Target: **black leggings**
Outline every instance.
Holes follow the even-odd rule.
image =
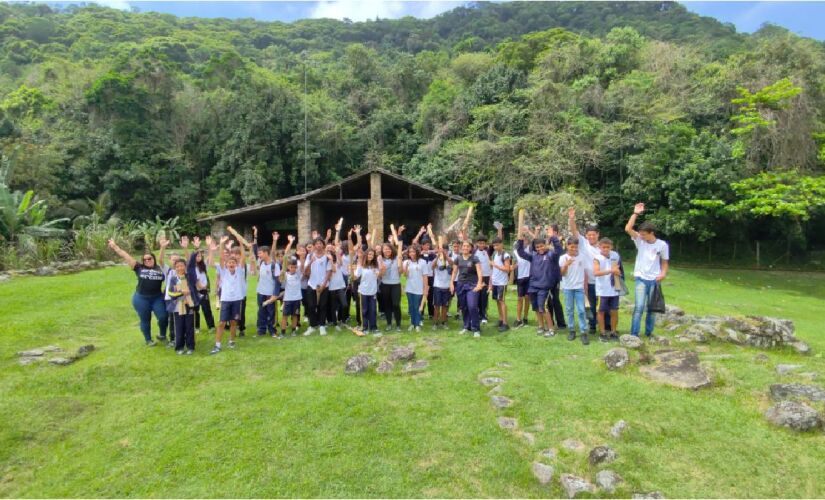
[[[194,309],[194,323],[195,329],[200,329],[200,314],[202,310],[206,324],[209,329],[215,329],[215,324],[210,302],[208,291],[198,291],[200,298],[200,302]]]
[[[392,318],[395,317],[397,327],[401,325],[401,309],[400,305],[401,299],[401,284],[389,284],[381,283],[380,288],[385,317],[388,326],[392,324]]]
[[[334,325],[339,322],[343,323],[345,322],[348,308],[347,305],[347,288],[336,290],[329,290],[328,317],[328,322]]]

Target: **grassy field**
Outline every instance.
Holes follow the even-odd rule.
[[[283,340],[243,338],[235,350],[208,357],[213,339],[200,334],[195,357],[179,357],[166,347],[144,348],[130,299],[136,281],[126,268],[118,267],[67,276],[16,279],[0,285],[0,420],[0,497],[530,497],[563,496],[558,480],[541,487],[529,470],[543,448],[558,448],[558,458],[544,461],[561,473],[595,477],[585,453],[570,452],[559,445],[566,438],[577,438],[588,447],[608,443],[620,456],[610,467],[626,480],[616,496],[657,489],[669,497],[824,497],[825,433],[797,434],[770,426],[763,418],[767,386],[779,380],[799,381],[798,375],[776,376],[775,363],[798,363],[825,380],[825,359],[819,356],[801,357],[787,351],[769,351],[766,365],[753,362],[756,350],[715,343],[701,356],[715,376],[714,387],[695,393],[648,383],[633,366],[621,373],[607,372],[600,358],[611,346],[536,337],[533,326],[502,335],[489,327],[480,340],[457,335],[457,330],[358,338],[348,333]],[[799,337],[809,342],[816,353],[824,352],[825,274],[676,269],[665,284],[666,298],[690,313],[761,314],[792,318]],[[422,374],[345,376],[342,369],[348,357],[364,350],[380,358],[383,346],[416,342],[418,357],[430,360],[430,368]],[[18,365],[15,352],[54,343],[70,349],[91,342],[99,349],[71,366]],[[504,361],[512,366],[496,368],[504,380],[501,393],[515,400],[514,407],[496,411],[477,376]],[[535,435],[535,444],[497,426],[498,415],[517,417],[520,428]],[[609,437],[610,426],[620,418],[629,422],[629,430],[619,439]],[[630,316],[623,312],[619,329],[628,330]],[[712,358],[722,352],[733,358]]]

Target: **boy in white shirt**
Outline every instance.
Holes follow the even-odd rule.
[[[618,322],[619,294],[616,286],[621,276],[618,253],[612,251],[612,241],[608,238],[602,238],[599,242],[599,252],[593,260],[593,274],[595,278],[595,286],[598,299],[598,314],[599,336],[600,341],[619,340],[616,331]],[[609,320],[605,315],[609,313]]]
[[[501,238],[495,237],[492,242],[494,251],[490,264],[492,268],[489,289],[491,290],[493,299],[496,301],[499,317],[498,329],[501,333],[510,330],[507,319],[507,308],[505,300],[506,290],[509,279],[509,275],[512,261],[511,256],[503,250],[503,243]]]
[[[669,246],[665,241],[657,239],[655,233],[656,229],[654,225],[648,222],[640,224],[638,232],[634,230],[637,217],[645,210],[644,203],[636,203],[634,211],[625,227],[625,231],[632,239],[638,250],[634,268],[635,288],[635,302],[631,330],[631,335],[638,337],[641,327],[641,317],[647,309],[649,301],[657,284],[666,278],[669,267]],[[648,311],[645,322],[645,334],[649,339],[652,335],[655,324],[655,315]]]
[[[578,319],[581,341],[583,345],[588,345],[589,341],[586,328],[585,299],[585,291],[587,282],[585,258],[590,258],[579,253],[579,240],[571,237],[567,242],[567,253],[560,257],[559,264],[562,276],[561,288],[565,297],[567,313],[567,325],[569,329],[568,341],[576,340],[574,314]]]
[[[221,253],[220,263],[215,267],[221,280],[220,302],[221,306],[219,322],[216,331],[216,343],[210,354],[220,353],[223,334],[227,323],[230,327],[230,336],[229,347],[234,348],[237,323],[240,318],[242,302],[245,296],[246,289],[245,274],[238,264],[244,261],[243,245],[240,249],[240,259],[231,254]],[[229,237],[224,236],[220,239],[222,248]]]

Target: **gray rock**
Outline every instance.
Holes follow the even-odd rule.
[[[498,362],[497,365],[498,367],[505,368],[510,368],[513,366],[508,362]]]
[[[780,364],[776,366],[776,372],[780,375],[784,375],[803,367],[802,365],[792,364]]]
[[[633,499],[664,499],[665,497],[661,492],[657,491],[641,493],[634,493],[632,496]]]
[[[541,453],[542,456],[551,460],[556,458],[558,454],[557,450],[554,448],[550,448],[543,450]]]
[[[619,420],[611,427],[610,431],[610,435],[615,438],[619,438],[627,430],[628,426],[627,422],[623,420]]]
[[[608,370],[614,371],[623,369],[629,362],[629,356],[627,350],[623,348],[613,348],[604,355],[603,359]]]
[[[714,335],[715,331],[714,327],[710,325],[702,323],[697,323],[690,326],[675,337],[678,342],[694,342],[703,343],[708,341],[708,337]]]
[[[39,348],[41,350],[45,352],[61,352],[63,351],[62,347],[51,345]]]
[[[118,264],[112,261],[103,261],[99,263],[101,267],[110,267],[115,266]]]
[[[38,276],[51,276],[57,274],[57,270],[54,267],[50,266],[43,266],[41,267],[36,269],[35,273],[34,274]]]
[[[654,337],[653,341],[657,344],[661,346],[669,346],[671,345],[671,341],[669,338],[665,337],[658,336],[654,336]]]
[[[535,445],[535,435],[529,432],[521,431],[517,433],[519,437],[525,440],[528,445],[533,446]]]
[[[817,378],[818,374],[814,372],[804,372],[802,373],[798,373],[799,377],[804,378],[809,380],[813,380]]]
[[[415,356],[415,349],[411,346],[402,347],[394,347],[387,358],[390,361],[411,361]]]
[[[394,367],[394,364],[389,361],[385,360],[380,362],[376,370],[377,373],[382,373],[380,374],[388,373],[392,371]]]
[[[504,396],[493,395],[491,398],[492,403],[496,408],[501,409],[507,408],[513,405],[513,401],[512,400]]]
[[[40,357],[44,355],[45,351],[41,349],[32,349],[25,351],[21,351],[17,353],[17,356],[22,357]]]
[[[595,479],[596,485],[607,493],[613,493],[618,485],[623,482],[623,479],[616,473],[610,470],[601,470],[596,474]]]
[[[591,450],[588,457],[589,463],[593,466],[610,463],[616,460],[617,456],[616,452],[608,446],[601,445],[596,447]]]
[[[76,358],[72,357],[56,357],[49,359],[49,363],[62,366],[69,365],[76,361]]]
[[[799,398],[806,399],[814,402],[825,401],[825,390],[821,387],[813,385],[797,384],[772,384],[769,389],[771,398],[775,401],[791,400]]]
[[[414,362],[408,363],[403,367],[403,373],[416,373],[424,371],[429,367],[429,361],[425,360],[419,360]]]
[[[573,451],[579,452],[585,450],[585,445],[581,441],[571,438],[565,440],[561,443],[564,448]]]
[[[554,474],[554,470],[552,466],[547,465],[540,462],[533,462],[531,469],[534,476],[536,477],[540,484],[545,485],[551,482]]]
[[[656,352],[653,356],[655,364],[651,366],[644,366],[639,370],[643,375],[652,380],[676,387],[695,390],[711,386],[711,380],[708,374],[701,368],[697,353],[692,351],[661,350]]]
[[[802,341],[796,341],[789,344],[793,349],[795,349],[798,354],[807,355],[811,354],[811,350],[810,346],[806,343]]]
[[[710,355],[706,355],[702,357],[702,359],[709,360],[722,360],[735,359],[735,356],[730,354],[712,354]]]
[[[23,366],[41,362],[46,360],[46,358],[42,357],[21,357],[19,360],[19,364]]]
[[[78,359],[85,357],[95,349],[94,345],[88,344],[90,345],[86,345],[79,347],[74,356],[77,360]]]
[[[492,386],[497,385],[505,381],[503,380],[505,379],[498,377],[485,377],[480,380],[480,383],[485,386]]]
[[[638,337],[633,336],[628,334],[620,335],[620,346],[630,349],[639,349],[643,347],[643,341]]]
[[[822,420],[817,411],[805,404],[794,401],[781,401],[766,411],[765,418],[772,423],[778,426],[783,426],[798,431],[806,431],[819,428],[822,424]]]
[[[770,359],[766,354],[762,353],[758,353],[753,358],[754,362],[761,363],[767,363]]]
[[[490,395],[499,394],[502,390],[502,386],[494,386],[493,388],[488,391],[488,395]]]
[[[581,493],[588,493],[592,494],[596,492],[595,486],[585,479],[580,477],[569,474],[562,474],[560,480],[561,485],[565,492],[568,498],[572,499]]]
[[[499,426],[503,429],[517,429],[518,425],[517,419],[510,417],[499,416],[497,420]]]
[[[365,372],[376,360],[367,354],[362,353],[347,359],[345,366],[345,373],[350,374],[359,374]]]
[[[11,280],[11,276],[7,274],[0,274],[0,283],[5,282]]]

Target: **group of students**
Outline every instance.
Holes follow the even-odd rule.
[[[272,246],[259,246],[255,227],[251,243],[232,228],[218,240],[206,236],[203,250],[200,238],[187,239],[181,238],[182,255],[171,255],[169,268],[163,263],[169,240],[161,239],[159,258],[145,252],[140,263],[110,240],[110,247],[130,265],[139,280],[132,300],[147,345],[157,345],[151,335],[151,315],[155,314],[160,331],[158,340],[167,341],[168,315],[174,319],[168,342],[181,355],[192,354],[202,312],[207,328],[215,330],[214,355],[222,351],[225,329],[229,329],[228,347],[234,348],[236,336],[245,336],[247,275],[257,275],[257,335],[281,338],[297,335],[302,311],[308,326],[302,335],[327,335],[326,325],[350,328],[358,334],[381,335],[377,323],[379,313],[384,315],[387,331],[401,331],[401,276],[407,277],[404,283],[411,332],[422,330],[425,306],[433,329],[447,329],[451,304],[455,298],[463,324],[461,334],[481,335],[481,326],[486,323],[490,294],[498,309],[498,331],[510,330],[505,294],[511,281],[515,283],[518,297],[515,328],[527,326],[529,306],[537,317],[537,335],[554,337],[556,328],[569,330],[568,340],[576,340],[576,322],[583,345],[598,330],[601,342],[617,340],[619,297],[627,293],[621,259],[609,238],[601,238],[596,227],[587,227],[583,235],[575,222],[575,209],[568,210],[570,237],[562,243],[557,225],[547,226],[543,238],[539,229],[520,228],[512,256],[504,248],[502,226],[496,222],[498,233],[489,247],[485,235],[470,241],[462,229],[450,245],[445,234],[436,238],[430,225],[421,228],[408,246],[404,242],[405,226],[390,226],[392,235],[384,243],[377,243],[356,224],[341,240],[343,219],[323,238],[314,230],[311,242],[296,246],[295,236],[289,235],[284,250],[278,250],[279,233],[272,233]],[[645,336],[652,336],[655,318],[646,307],[657,283],[667,276],[669,255],[667,243],[657,238],[654,226],[646,221],[635,231],[636,219],[644,210],[644,204],[638,203],[625,228],[638,250],[635,266],[635,304],[630,334],[639,336],[642,317],[646,311]],[[217,325],[211,312],[209,268],[214,266],[217,274],[215,289],[219,314]],[[351,303],[355,302],[357,329],[349,326]],[[561,296],[568,312],[565,318]]]

